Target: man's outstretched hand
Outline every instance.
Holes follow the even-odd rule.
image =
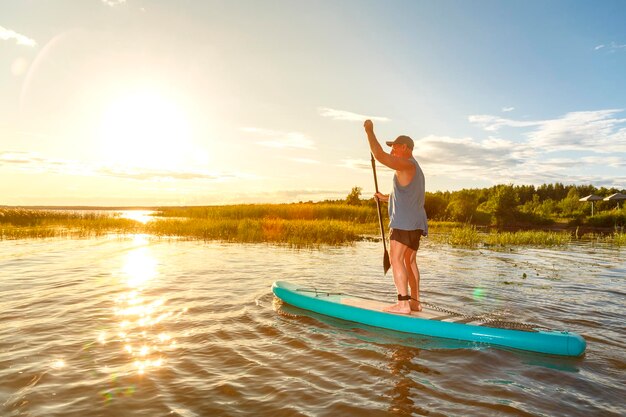
[[[365,119],[364,126],[366,133],[372,133],[374,129],[373,123],[370,119],[366,120]]]

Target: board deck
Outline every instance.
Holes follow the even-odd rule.
[[[344,305],[351,306],[374,311],[381,311],[392,303],[385,303],[378,301],[354,297],[347,296],[340,298],[340,303]],[[425,307],[423,307],[422,311],[418,312],[414,311],[411,312],[410,316],[426,319],[439,319],[448,315],[442,313],[438,313]]]
[[[342,293],[327,292],[277,280],[272,286],[273,293],[284,302],[300,308],[336,318],[377,327],[409,333],[489,344],[542,353],[569,356],[581,356],[586,348],[586,341],[579,334],[563,331],[547,331],[536,329],[521,330],[495,327],[481,323],[475,319],[437,311],[426,307],[420,312],[413,312],[409,315],[384,312],[382,310],[388,303],[347,295]]]

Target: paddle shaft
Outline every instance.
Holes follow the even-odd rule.
[[[387,251],[385,237],[384,228],[381,209],[379,198],[375,198],[378,211],[378,215],[380,228],[383,244],[385,254],[387,254]],[[375,190],[377,194],[379,191],[377,180],[376,168],[375,161],[373,154],[371,154],[371,162],[373,171],[373,175],[375,184]]]

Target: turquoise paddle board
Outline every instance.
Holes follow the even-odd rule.
[[[276,280],[272,286],[273,293],[285,303],[324,315],[371,326],[408,333],[475,342],[547,354],[577,357],[582,355],[586,348],[586,340],[578,334],[564,331],[547,331],[535,329],[523,330],[500,328],[486,325],[479,322],[467,322],[467,318],[452,315],[424,307],[422,312],[413,312],[409,315],[388,313],[381,311],[387,304],[377,301],[339,293],[325,292],[301,285]]]

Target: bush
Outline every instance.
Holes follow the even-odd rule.
[[[492,221],[492,215],[489,213],[479,209],[475,212],[472,223],[479,225],[490,225]]]
[[[551,218],[534,213],[518,212],[516,215],[516,221],[515,221],[517,225],[530,226],[545,226],[553,224],[555,222]]]
[[[587,219],[587,223],[589,226],[598,227],[613,227],[617,228],[626,226],[626,215],[623,211],[612,213],[601,213]]]
[[[425,205],[424,203],[425,210],[429,219],[444,220],[446,217],[446,208],[448,204],[446,198],[439,194],[427,193],[425,195]]]
[[[453,194],[449,203],[446,209],[446,212],[450,220],[462,222],[471,222],[477,210],[478,203],[478,199],[475,193],[471,190],[462,190]]]
[[[361,203],[360,197],[362,192],[362,188],[360,187],[353,187],[351,191],[346,198],[346,204],[351,205],[360,205]]]

